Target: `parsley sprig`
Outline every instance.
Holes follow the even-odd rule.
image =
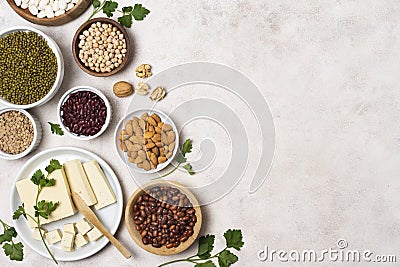
[[[37,186],[37,190],[36,199],[34,207],[35,212],[34,216],[26,212],[23,204],[18,207],[15,211],[13,215],[13,220],[19,219],[21,215],[27,216],[33,220],[37,225],[43,243],[45,247],[49,254],[56,264],[58,263],[54,256],[45,242],[41,227],[40,218],[48,219],[51,213],[59,206],[59,202],[55,202],[43,200],[39,200],[39,196],[42,191],[44,187],[50,187],[55,185],[55,179],[49,179],[48,177],[54,170],[61,169],[62,167],[58,160],[52,159],[49,165],[45,168],[47,175],[44,174],[40,169],[35,172],[32,176],[30,180]]]
[[[15,228],[10,226],[0,219],[0,222],[3,228],[4,232],[0,236],[0,244],[4,244],[3,245],[2,247],[6,256],[9,256],[10,260],[21,261],[23,260],[23,245],[21,242],[15,243],[13,240],[13,238],[17,237],[17,233],[15,229]]]
[[[118,10],[118,3],[112,0],[108,0],[101,2],[101,0],[93,0],[92,3],[94,9],[89,19],[90,19],[95,15],[101,11],[108,17],[112,17],[116,11],[122,14],[118,18],[118,22],[123,26],[130,28],[132,24],[133,19],[140,21],[144,19],[150,12],[149,10],[142,6],[142,4],[135,4],[133,8],[132,6],[123,7],[122,10]]]
[[[55,124],[50,122],[47,123],[50,125],[51,133],[54,134],[62,136],[64,135],[64,133],[59,124]]]
[[[226,242],[226,247],[219,252],[213,255],[211,253],[214,248],[215,235],[209,235],[203,236],[199,238],[199,243],[198,250],[197,254],[187,258],[183,259],[175,260],[159,265],[158,267],[162,267],[168,265],[179,262],[188,262],[194,264],[194,267],[216,267],[215,262],[214,264],[213,259],[217,259],[219,267],[226,267],[230,266],[238,261],[238,257],[228,249],[232,248],[238,251],[242,248],[244,244],[241,230],[234,229],[236,230],[229,229],[224,233],[224,237]]]
[[[187,162],[186,154],[189,153],[191,153],[192,149],[192,143],[191,139],[188,139],[183,143],[182,148],[176,159],[178,163],[172,170],[167,173],[163,175],[158,177],[152,178],[152,180],[160,179],[169,175],[179,168],[182,164]],[[190,175],[194,175],[195,174],[190,163],[188,163],[182,166]]]

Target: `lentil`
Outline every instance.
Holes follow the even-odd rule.
[[[31,144],[33,140],[34,136],[34,131],[32,123],[28,117],[22,113],[18,111],[7,111],[7,112],[0,114],[0,148],[3,152],[14,155],[19,154],[26,150]]]
[[[43,37],[33,32],[24,32],[20,31],[9,34],[0,39],[0,94],[5,100],[14,104],[22,105],[31,104],[38,101],[47,95],[55,83],[58,68],[56,56]]]

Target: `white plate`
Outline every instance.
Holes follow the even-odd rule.
[[[127,114],[120,120],[116,127],[114,134],[115,149],[121,160],[123,162],[135,172],[148,174],[158,172],[168,166],[176,156],[179,145],[179,134],[175,124],[169,116],[162,112],[158,110],[152,109],[138,109]],[[172,129],[175,133],[175,147],[172,156],[165,162],[161,164],[158,164],[156,169],[152,169],[148,171],[137,167],[136,164],[128,162],[127,158],[127,154],[120,149],[119,140],[120,132],[124,127],[126,121],[130,120],[134,117],[140,118],[143,113],[147,112],[150,114],[154,113],[160,116],[162,122],[172,125]]]
[[[96,155],[83,149],[72,147],[58,147],[43,151],[39,153],[26,162],[18,174],[15,181],[23,179],[30,178],[34,172],[38,169],[44,170],[51,159],[56,159],[62,164],[69,160],[78,159],[84,162],[91,160],[96,160],[103,170],[116,196],[117,202],[99,210],[91,208],[109,231],[114,235],[118,228],[121,220],[123,209],[123,199],[121,187],[117,177],[111,168],[106,162]],[[71,261],[83,259],[92,255],[98,252],[110,241],[104,237],[101,238],[95,242],[90,242],[85,246],[80,248],[76,248],[74,252],[66,252],[62,250],[60,243],[48,246],[58,261]],[[34,240],[32,237],[33,230],[29,227],[27,220],[22,216],[17,220],[12,221],[18,234],[27,246],[41,255],[50,258],[50,256],[43,245],[42,241]],[[79,222],[83,217],[79,212],[73,216],[44,225],[43,228],[49,231],[57,229],[62,230],[62,226],[67,223]],[[11,194],[11,212],[13,213],[21,203],[19,196],[14,183]]]

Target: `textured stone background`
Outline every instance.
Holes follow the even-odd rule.
[[[399,125],[400,107],[399,73],[400,69],[400,5],[398,1],[381,0],[265,1],[208,1],[142,1],[152,12],[144,22],[135,23],[130,32],[135,44],[136,55],[126,70],[110,78],[92,78],[81,71],[72,60],[70,47],[73,35],[78,26],[89,17],[89,10],[76,20],[60,27],[35,26],[17,16],[4,0],[0,2],[0,29],[18,25],[30,25],[42,30],[54,38],[61,48],[66,62],[64,83],[55,98],[45,106],[32,110],[42,121],[56,121],[57,99],[68,89],[77,85],[87,84],[102,89],[112,101],[115,113],[110,129],[101,137],[91,142],[77,142],[68,137],[58,138],[45,131],[39,150],[55,146],[71,144],[91,150],[106,159],[119,175],[126,201],[136,187],[116,157],[112,142],[113,128],[126,109],[130,99],[119,100],[112,96],[111,85],[121,79],[137,82],[132,71],[137,64],[147,62],[153,65],[155,73],[176,64],[193,61],[214,61],[232,66],[249,76],[260,88],[269,101],[274,117],[277,147],[275,161],[267,182],[253,196],[247,193],[249,176],[226,197],[204,208],[206,222],[201,232],[217,234],[216,248],[223,247],[222,233],[229,227],[242,228],[245,236],[245,248],[239,253],[240,261],[236,266],[268,266],[257,260],[256,252],[266,245],[273,249],[313,249],[320,250],[335,246],[339,238],[347,239],[350,249],[368,249],[378,254],[396,254],[399,250],[400,215],[398,205],[400,198],[400,129]],[[133,251],[135,258],[126,262],[111,245],[94,256],[78,262],[60,264],[60,266],[152,266],[177,257],[159,257],[140,250],[132,241],[122,221],[117,237]],[[9,195],[15,173],[27,159],[11,162],[0,160],[1,218],[10,218]],[[52,266],[52,262],[25,248],[26,258],[21,265]],[[180,256],[189,256],[197,251],[194,246]],[[0,266],[12,265],[0,254]],[[342,264],[325,262],[314,266],[338,266]],[[295,264],[272,264],[291,267]],[[120,4],[133,2],[120,0]]]

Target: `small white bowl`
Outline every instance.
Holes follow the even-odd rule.
[[[15,26],[17,27],[12,27],[4,30],[0,32],[0,38],[1,38],[9,34],[14,32],[23,31],[27,32],[29,31],[34,32],[42,36],[47,42],[47,43],[52,50],[56,57],[57,61],[57,67],[58,67],[56,79],[54,84],[50,91],[43,98],[36,102],[30,104],[24,105],[20,105],[14,104],[8,101],[1,97],[0,98],[0,103],[12,108],[21,109],[28,109],[42,105],[49,101],[57,92],[61,85],[63,79],[64,73],[64,62],[62,54],[56,42],[51,38],[42,32],[34,28],[26,26]]]
[[[165,168],[172,162],[176,155],[179,147],[179,134],[177,128],[175,124],[169,116],[162,112],[158,110],[152,109],[141,109],[130,112],[121,119],[117,125],[115,130],[114,135],[115,148],[118,155],[122,162],[127,164],[134,172],[139,173],[143,173],[148,174],[158,172]],[[127,154],[120,149],[120,142],[119,140],[120,132],[124,127],[126,121],[131,119],[134,116],[140,118],[142,114],[146,112],[150,114],[154,113],[160,116],[160,117],[163,122],[171,125],[172,129],[175,133],[175,147],[172,156],[165,162],[161,164],[158,164],[156,169],[152,169],[148,171],[137,167],[135,163],[130,163],[127,159]]]
[[[29,119],[32,124],[34,131],[34,137],[31,144],[30,145],[26,150],[18,154],[10,154],[6,153],[1,150],[0,151],[0,158],[8,160],[14,160],[19,159],[27,155],[38,147],[41,141],[42,137],[42,128],[40,123],[38,119],[37,118],[26,111],[22,109],[9,108],[5,108],[0,110],[0,114],[11,111],[18,111],[22,113],[29,118]]]
[[[99,90],[89,86],[78,86],[69,90],[63,95],[59,101],[57,108],[57,115],[59,123],[63,130],[72,137],[81,140],[90,140],[95,138],[99,136],[106,130],[109,125],[111,119],[112,111],[111,105],[105,95]],[[80,91],[88,91],[92,92],[96,94],[104,101],[107,111],[106,119],[100,131],[96,134],[92,136],[78,135],[69,131],[64,125],[63,123],[63,119],[61,117],[61,108],[65,101],[69,98],[70,94],[74,93]]]

